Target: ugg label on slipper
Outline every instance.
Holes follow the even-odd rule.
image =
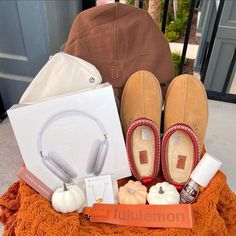
[[[178,155],[178,159],[176,168],[180,169],[184,169],[185,167],[186,160],[186,156],[180,155]]]
[[[140,151],[139,154],[140,164],[147,164],[148,163],[147,152],[148,151]]]
[[[142,140],[153,140],[153,135],[154,137],[152,129],[148,128],[143,128],[142,130],[142,134],[141,134],[142,136]]]

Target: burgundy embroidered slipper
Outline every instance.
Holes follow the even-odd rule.
[[[122,95],[121,104],[121,118],[122,124],[126,138],[126,144],[129,161],[131,170],[135,178],[146,184],[152,182],[156,177],[158,175],[160,163],[160,127],[162,103],[162,95],[160,86],[158,81],[154,75],[147,71],[138,71],[130,77],[126,84]]]
[[[162,168],[165,179],[170,183],[181,186],[187,182],[192,171],[200,160],[200,155],[202,151],[208,120],[208,104],[205,89],[201,82],[192,75],[180,75],[172,81],[167,91],[164,118],[164,135],[162,141],[162,149],[161,154]]]

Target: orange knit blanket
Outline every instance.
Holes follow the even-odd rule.
[[[135,227],[120,226],[87,222],[82,216],[77,213],[65,214],[58,213],[53,210],[49,202],[33,190],[22,181],[15,182],[0,199],[0,206],[2,210],[0,214],[0,221],[5,225],[4,232],[4,236],[11,236],[15,235],[24,236],[74,236],[80,235],[84,236],[89,235],[103,236],[108,235],[124,235],[128,236],[133,235],[143,235],[154,236],[152,235],[169,236],[189,236],[193,235],[202,236],[214,236],[236,235],[236,196],[227,185],[225,175],[219,171],[209,185],[199,196],[197,202],[193,204],[194,220],[194,225],[193,229],[180,229],[176,228],[160,229],[154,229]]]

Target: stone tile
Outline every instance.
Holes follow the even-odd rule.
[[[16,180],[17,180],[16,174],[23,162],[21,156],[16,140],[8,119],[5,119],[0,125],[0,178],[0,195]]]
[[[207,151],[216,157],[220,159],[223,163],[221,168],[226,175],[230,186],[233,191],[236,192],[236,160],[235,156],[236,150],[236,104],[227,103],[223,102],[209,100],[209,122],[206,137],[206,147]]]
[[[188,46],[186,54],[186,58],[191,59],[196,59],[197,54],[199,46],[200,45],[188,44]],[[181,55],[182,53],[183,47],[183,43],[180,43],[170,42],[169,45],[172,53],[177,53]]]

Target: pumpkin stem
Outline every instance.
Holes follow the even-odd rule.
[[[63,183],[64,189],[64,191],[67,191],[68,189],[65,183]]]
[[[160,186],[159,190],[159,194],[164,194],[164,192],[161,186]]]
[[[131,188],[128,187],[127,190],[130,194],[134,194],[135,192],[135,190]]]

